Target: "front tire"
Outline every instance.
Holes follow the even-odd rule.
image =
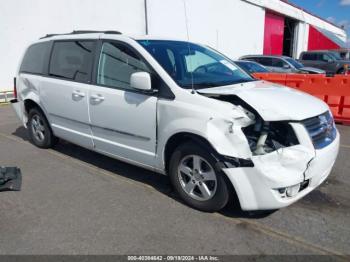
[[[220,210],[226,205],[229,199],[229,191],[222,172],[215,169],[217,162],[215,158],[211,154],[195,143],[190,142],[181,145],[175,150],[170,159],[169,172],[170,179],[173,186],[183,201],[190,206],[196,209],[207,212],[212,212]]]
[[[59,140],[54,136],[47,120],[45,116],[40,109],[36,108],[32,108],[29,112],[28,119],[29,119],[28,124],[28,130],[30,139],[34,145],[35,145],[40,148],[50,148],[54,146],[57,142]]]

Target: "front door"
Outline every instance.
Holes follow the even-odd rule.
[[[126,45],[118,42],[108,41],[104,41],[102,45],[99,58],[96,81],[96,85],[91,87],[89,98],[91,125],[94,145],[96,150],[122,159],[145,164],[150,167],[154,165],[156,145],[156,115],[157,97],[151,93],[147,94],[134,89],[130,85],[130,77],[132,73],[141,71],[150,72],[149,68],[146,65],[133,49]]]

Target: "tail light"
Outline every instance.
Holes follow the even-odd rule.
[[[16,81],[16,77],[14,77],[14,90],[13,91],[14,99],[17,99],[17,90]]]

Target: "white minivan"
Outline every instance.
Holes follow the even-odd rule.
[[[282,86],[254,79],[225,56],[206,46],[185,41],[162,39],[149,37],[131,38],[117,32],[75,31],[69,34],[48,35],[29,46],[24,55],[15,80],[16,98],[11,103],[28,132],[33,144],[41,148],[51,148],[60,138],[119,160],[125,161],[169,176],[173,186],[185,203],[200,210],[213,211],[222,209],[228,202],[230,195],[234,195],[243,210],[267,210],[285,207],[303,197],[322,183],[330,173],[337,156],[339,147],[339,135],[328,107],[323,101],[304,93]]]

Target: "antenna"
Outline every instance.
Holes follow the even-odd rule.
[[[188,22],[187,9],[186,4],[186,0],[183,0],[184,9],[185,19],[186,29],[187,37],[188,42],[189,40],[189,31]]]
[[[185,17],[185,21],[187,37],[188,49],[190,55],[191,53],[191,49],[189,41],[190,41],[189,34],[188,18],[187,13],[186,0],[183,0],[184,10]],[[190,93],[195,94],[196,92],[194,88],[194,85],[193,72],[191,72],[191,84],[192,92]],[[191,56],[189,60],[190,66],[192,69],[192,61]]]

